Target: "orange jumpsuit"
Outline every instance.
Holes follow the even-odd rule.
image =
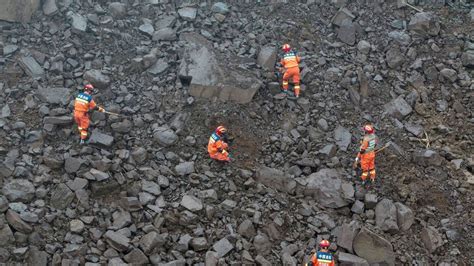
[[[216,160],[223,161],[230,161],[229,153],[227,152],[228,144],[223,141],[219,135],[214,132],[209,139],[208,146],[208,152],[211,158]]]
[[[332,254],[327,252],[319,251],[311,257],[311,261],[309,264],[309,265],[314,266],[335,266],[335,264],[334,259]]]
[[[87,139],[88,135],[88,130],[90,122],[89,111],[98,108],[91,95],[82,91],[75,99],[74,110],[74,119],[78,126],[79,131],[81,140]]]
[[[283,76],[282,86],[284,91],[287,91],[289,86],[288,82],[291,77],[293,79],[295,96],[299,96],[300,92],[300,71],[299,67],[300,57],[296,55],[296,53],[292,51],[288,51],[290,52],[285,53],[280,63],[285,69]]]
[[[374,182],[376,174],[375,167],[375,150],[378,140],[376,134],[369,134],[365,135],[361,143],[360,150],[357,156],[360,160],[362,172],[361,178],[364,182],[370,174],[370,179]]]

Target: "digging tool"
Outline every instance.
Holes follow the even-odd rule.
[[[106,111],[104,111],[104,113],[112,115],[120,116],[123,117],[123,115],[117,113]]]
[[[387,143],[382,147],[376,150],[375,151],[376,154],[382,151],[388,147],[390,146],[390,142]]]
[[[407,6],[419,12],[423,12],[423,10],[416,7],[415,7],[407,2],[407,0],[399,0],[398,6],[399,8],[403,6]]]

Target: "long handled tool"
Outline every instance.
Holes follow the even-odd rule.
[[[123,115],[117,113],[106,111],[104,111],[104,113],[112,115],[121,116],[123,117]]]
[[[407,6],[419,12],[423,12],[423,10],[416,7],[415,7],[407,2],[407,0],[399,0],[398,8],[399,6],[399,8],[403,6]]]

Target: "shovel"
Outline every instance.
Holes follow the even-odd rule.
[[[416,7],[415,7],[407,2],[407,0],[399,0],[398,3],[398,8],[405,6],[407,6],[419,12],[423,12],[423,10]]]

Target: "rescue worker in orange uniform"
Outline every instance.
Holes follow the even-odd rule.
[[[363,128],[365,135],[362,139],[360,149],[355,160],[354,165],[354,170],[357,166],[357,164],[360,160],[361,171],[362,170],[361,178],[364,185],[367,183],[367,178],[370,177],[370,181],[374,183],[376,175],[375,164],[375,158],[376,154],[375,150],[378,143],[378,139],[375,134],[375,130],[373,126],[367,123]]]
[[[322,240],[319,245],[320,247],[320,251],[319,251],[311,257],[311,258],[310,262],[305,265],[307,266],[335,266],[335,263],[333,255],[329,252],[329,248],[330,244],[328,240]]]
[[[228,149],[227,138],[227,129],[223,126],[218,126],[213,134],[210,136],[208,144],[208,152],[211,158],[220,161],[226,162],[230,162],[230,156],[227,150]]]
[[[294,95],[298,98],[300,94],[300,73],[299,64],[301,59],[291,48],[289,44],[284,44],[282,48],[284,52],[283,58],[281,59],[280,63],[283,67],[284,75],[283,73],[282,84],[283,92],[288,93],[289,81],[291,77],[294,85]]]
[[[76,96],[74,106],[74,117],[75,121],[78,126],[78,129],[80,133],[80,144],[84,144],[88,137],[88,130],[90,122],[90,118],[89,113],[95,110],[97,110],[101,112],[105,112],[104,108],[97,106],[91,95],[94,88],[92,84],[88,84],[84,86],[84,90]]]

